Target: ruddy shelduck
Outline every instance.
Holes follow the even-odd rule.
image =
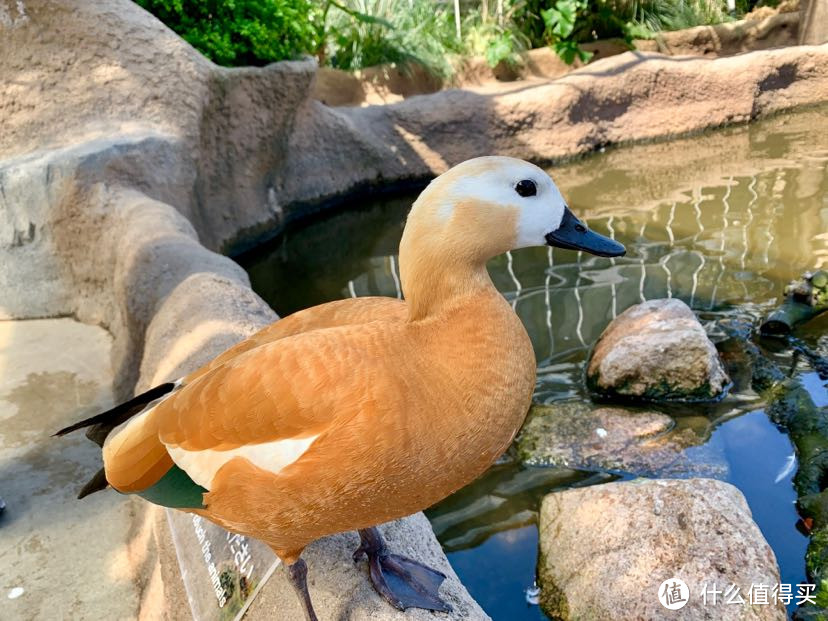
[[[535,384],[536,366],[531,342],[517,315],[493,285],[486,268],[487,260],[513,249],[547,244],[607,256],[623,255],[624,247],[590,230],[572,214],[550,176],[533,164],[506,157],[483,157],[463,162],[432,181],[412,206],[400,243],[399,262],[404,301],[377,297],[336,301],[298,312],[267,327],[182,379],[157,387],[113,409],[57,433],[90,426],[88,435],[102,445],[104,469],[84,487],[80,497],[109,485],[123,493],[137,494],[157,504],[197,513],[230,530],[262,540],[283,560],[309,620],[316,619],[307,588],[303,549],[316,539],[347,530],[358,530],[362,542],[353,557],[368,557],[370,579],[378,592],[396,608],[419,607],[439,611],[451,610],[437,592],[445,576],[415,561],[388,553],[376,525],[425,509],[477,478],[508,448],[526,416]]]

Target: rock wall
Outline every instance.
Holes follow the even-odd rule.
[[[678,31],[660,33],[654,39],[647,41],[636,41],[636,48],[646,51],[656,51],[675,56],[685,55],[702,56],[710,58],[729,56],[746,52],[769,49],[798,44],[800,15],[798,11],[776,13],[770,9],[771,15],[763,19],[748,19],[713,25],[700,26]]]
[[[113,335],[112,363],[118,397],[183,374],[276,317],[250,289],[246,273],[217,251],[232,251],[274,234],[288,221],[357,190],[427,178],[470,156],[498,153],[544,162],[581,154],[605,144],[670,136],[750,119],[786,109],[828,100],[828,46],[779,49],[717,60],[672,58],[650,53],[628,53],[598,62],[554,82],[512,83],[492,90],[449,90],[387,106],[345,109],[328,108],[311,97],[316,68],[312,61],[278,63],[261,69],[223,69],[215,66],[129,0],[0,0],[0,319],[69,315],[107,328]],[[357,570],[339,559],[335,543],[318,548],[313,561],[336,568],[315,576],[314,590],[330,594],[329,610],[344,610],[336,584],[353,582]],[[395,526],[398,544],[420,558],[434,556],[447,567],[426,521],[417,516]],[[145,609],[152,612],[165,601],[183,601],[175,581],[158,579],[165,569],[156,566],[147,582]],[[461,618],[483,618],[483,614],[452,574],[446,590]],[[294,602],[286,582],[277,578],[267,585],[266,601]],[[352,618],[371,617],[371,599],[359,598],[346,602]],[[163,529],[155,528],[159,548],[169,544]]]
[[[801,0],[801,5],[802,25],[799,31],[799,38],[799,44],[818,45],[828,42],[828,2],[825,0]]]

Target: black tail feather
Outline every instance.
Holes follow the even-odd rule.
[[[112,429],[121,424],[142,410],[151,402],[172,391],[176,387],[175,383],[169,382],[155,387],[107,411],[73,424],[56,432],[53,436],[62,436],[84,427],[93,427],[87,432],[87,436],[101,447],[106,437]]]
[[[105,475],[105,471],[102,467],[84,486],[80,491],[77,497],[78,499],[82,499],[87,496],[93,493],[108,488],[108,483]]]
[[[113,429],[141,411],[150,403],[170,392],[176,387],[176,383],[166,383],[155,387],[107,411],[73,424],[56,432],[53,436],[62,436],[82,428],[88,427],[86,435],[91,440],[102,447],[106,438]],[[105,471],[102,467],[84,486],[77,495],[79,500],[91,494],[104,489],[108,487]]]

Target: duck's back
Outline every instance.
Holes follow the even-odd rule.
[[[266,326],[243,341],[230,348],[186,377],[184,381],[187,383],[222,365],[238,355],[261,345],[287,337],[320,329],[340,326],[355,325],[377,321],[405,321],[408,309],[402,300],[378,296],[353,298],[329,302],[298,311]]]
[[[365,297],[331,302],[296,312],[263,328],[180,380],[176,389],[161,401],[165,409],[175,405],[176,401],[188,399],[197,380],[220,369],[248,352],[283,339],[330,328],[352,326],[375,322],[399,323],[404,321],[407,313],[405,304],[400,300],[384,297]],[[109,436],[104,454],[107,481],[122,492],[141,493],[155,485],[173,469],[174,462],[166,446],[159,438],[158,418],[151,416],[153,407],[148,407],[146,411],[136,416]],[[149,499],[156,500],[155,496],[149,495]]]

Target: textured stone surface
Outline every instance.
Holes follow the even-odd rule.
[[[3,620],[32,621],[49,618],[102,619],[125,619],[137,617],[146,570],[155,563],[155,549],[143,545],[151,529],[138,499],[100,493],[82,504],[75,498],[87,474],[98,467],[99,450],[81,434],[58,442],[50,434],[65,425],[112,405],[111,372],[108,357],[111,339],[105,330],[66,318],[28,321],[0,321],[0,493],[8,506],[0,516],[0,597]],[[13,599],[6,596],[14,589],[22,589],[22,595]]]
[[[618,471],[640,476],[700,476],[723,478],[729,472],[725,458],[706,447],[700,447],[709,437],[711,425],[706,417],[682,417],[679,426],[670,416],[654,411],[633,411],[615,407],[594,408],[579,402],[548,405],[534,405],[517,439],[518,454],[523,464],[544,466],[562,466],[579,470]],[[684,451],[689,447],[697,447],[691,457]]]
[[[801,5],[802,25],[799,32],[799,43],[806,45],[816,45],[828,42],[828,4],[823,0],[801,0],[800,5]]]
[[[398,612],[377,595],[370,583],[365,562],[354,564],[351,556],[359,542],[356,533],[344,533],[323,539],[309,546],[303,554],[308,566],[309,591],[320,621],[367,621],[377,619],[420,620],[459,619],[481,621],[489,618],[466,593],[433,535],[427,519],[421,514],[384,525],[381,529],[391,550],[421,560],[449,576],[440,589],[440,594],[455,610],[450,614],[434,614],[421,610],[411,609],[404,613]],[[158,551],[160,561],[151,583],[146,589],[142,611],[145,618],[181,619],[189,615],[187,596],[180,584],[181,580],[175,550],[170,538],[169,527],[163,510],[153,506],[148,510],[154,521],[153,542]],[[244,619],[300,619],[304,618],[294,591],[288,581],[284,567],[279,566],[252,604]]]
[[[701,26],[678,31],[659,33],[653,40],[635,42],[640,50],[656,51],[675,56],[693,55],[711,58],[727,56],[752,51],[794,45],[798,44],[800,15],[798,11],[778,13],[772,9],[765,19],[737,21],[715,25]]]
[[[771,587],[781,582],[774,554],[760,532],[741,493],[730,484],[708,479],[682,480],[641,480],[568,490],[547,495],[541,507],[539,576],[541,587],[541,605],[549,615],[567,620],[613,621],[619,619],[658,620],[665,618],[735,620],[786,619],[782,604],[751,604],[748,593],[753,584]],[[670,612],[664,609],[656,596],[662,581],[679,577],[690,589],[689,601],[680,611]],[[716,585],[721,591],[735,584],[746,604],[725,604],[720,594],[716,605],[703,603],[702,590]]]
[[[587,367],[587,381],[590,388],[599,394],[649,400],[710,400],[719,397],[730,381],[715,348],[696,317],[685,303],[676,299],[661,299],[648,301],[631,307],[612,321],[600,338],[593,351]]]

